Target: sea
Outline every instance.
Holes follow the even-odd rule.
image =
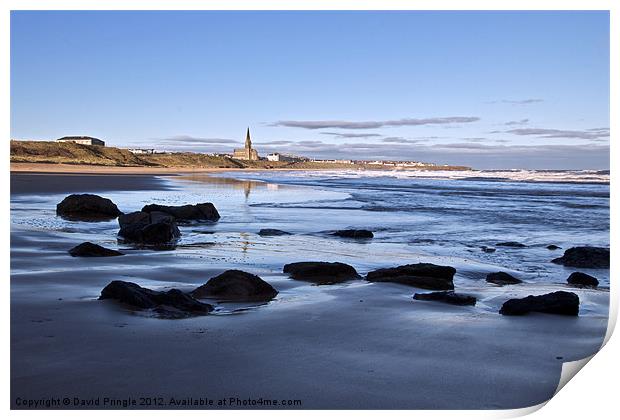
[[[338,261],[352,264],[362,274],[376,268],[420,262],[431,262],[457,267],[456,283],[480,282],[491,271],[506,271],[527,282],[564,284],[573,270],[550,262],[569,248],[582,245],[610,247],[610,200],[609,171],[545,171],[523,170],[479,171],[404,171],[238,171],[163,177],[164,190],[132,191],[110,191],[99,194],[112,199],[123,212],[135,211],[150,203],[173,205],[212,201],[222,216],[218,223],[181,226],[182,237],[174,249],[160,252],[173,252],[188,259],[199,258],[216,265],[234,268],[280,272],[284,264],[297,261]],[[12,229],[41,230],[82,241],[89,240],[120,249],[128,246],[117,242],[118,222],[86,223],[63,220],[55,215],[55,205],[67,194],[48,194],[36,196],[12,196],[11,211]],[[366,229],[375,233],[372,240],[357,240],[334,237],[330,233],[339,229]],[[609,270],[581,270],[598,277],[602,287],[609,287]],[[257,234],[263,228],[281,229],[294,235],[262,237]],[[518,248],[496,245],[508,241],[522,243],[526,247]],[[549,250],[548,245],[556,245],[559,249]]]

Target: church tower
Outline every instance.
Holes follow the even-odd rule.
[[[245,142],[245,148],[247,149],[251,149],[252,147],[252,145],[250,135],[249,127],[248,126],[247,130]]]
[[[252,148],[252,143],[249,128],[248,126],[246,133],[244,148],[240,149],[234,149],[233,155],[233,159],[244,160],[251,160],[249,161],[261,160],[256,150]]]

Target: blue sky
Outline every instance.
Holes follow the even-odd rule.
[[[176,150],[228,152],[242,142],[248,125],[259,153],[286,152],[321,158],[406,159],[489,168],[609,169],[609,16],[607,12],[306,12],[86,11],[19,11],[11,14],[11,138],[47,140],[67,135],[89,135],[106,140],[108,146],[140,146]]]

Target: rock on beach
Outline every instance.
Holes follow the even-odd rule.
[[[440,292],[422,293],[418,293],[414,294],[413,298],[414,300],[435,301],[460,306],[474,306],[476,303],[476,298],[473,296],[457,293],[450,291],[438,291]]]
[[[142,208],[142,212],[150,213],[155,212],[162,212],[174,217],[178,223],[182,223],[194,221],[207,221],[214,222],[220,219],[220,215],[215,207],[212,203],[206,202],[208,203],[199,203],[194,205],[190,204],[178,206],[170,206],[154,204],[147,205]]]
[[[393,282],[426,289],[435,290],[454,290],[453,277],[457,270],[452,267],[436,265],[429,263],[419,263],[415,264],[404,265],[392,268],[385,268],[369,272],[366,277],[367,280],[373,282]]]
[[[158,212],[153,212],[149,213],[143,212],[132,212],[134,213],[124,214],[119,217],[119,224],[120,228],[118,235],[128,241],[136,243],[153,245],[170,243],[176,240],[181,234],[177,226],[174,218],[166,213]]]
[[[105,257],[120,256],[125,254],[118,251],[109,249],[93,243],[89,242],[84,242],[67,251],[71,256],[76,257]]]
[[[116,205],[110,199],[92,194],[71,194],[63,199],[56,207],[56,213],[63,218],[70,220],[83,221],[101,221],[110,220],[115,218],[122,214]]]
[[[293,279],[313,282],[321,285],[338,283],[361,278],[361,277],[353,267],[347,264],[336,262],[297,262],[288,264],[283,267],[283,272],[288,274]]]
[[[499,312],[503,315],[513,316],[516,315],[524,315],[530,312],[537,312],[562,315],[577,316],[579,312],[579,297],[575,293],[563,291],[557,291],[551,293],[535,296],[531,295],[520,299],[510,299],[503,304]]]
[[[610,252],[609,248],[597,247],[582,246],[580,247],[573,247],[566,250],[563,256],[552,260],[553,263],[560,264],[570,267],[583,268],[609,268],[610,264]]]
[[[497,272],[493,273],[489,273],[486,277],[487,282],[502,286],[522,283],[521,280],[505,272]]]
[[[196,298],[212,297],[232,301],[239,301],[243,302],[254,301],[267,301],[273,299],[279,292],[258,276],[253,274],[238,270],[228,270],[212,278],[203,285],[191,292],[191,295]]]
[[[343,230],[338,230],[332,233],[332,235],[340,237],[356,239],[370,239],[374,237],[373,232],[365,229],[347,229]]]
[[[134,283],[122,281],[111,281],[102,291],[98,300],[112,299],[136,309],[147,310],[152,310],[161,318],[174,319],[205,315],[213,310],[213,306],[199,301],[195,299],[188,294],[176,289],[172,289],[164,292],[154,291],[150,289],[142,287]]]

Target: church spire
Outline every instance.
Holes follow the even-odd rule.
[[[247,149],[251,149],[252,145],[251,146],[251,141],[249,127],[247,129],[245,144],[245,148]]]

